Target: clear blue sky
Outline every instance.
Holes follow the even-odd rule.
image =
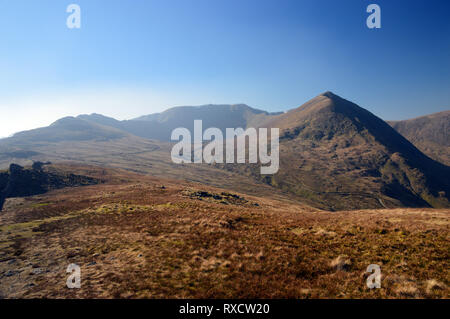
[[[112,0],[0,0],[0,137],[17,131],[49,124],[61,116],[96,112],[122,119],[155,112],[177,105],[194,105],[214,103],[245,103],[251,106],[271,111],[285,110],[296,107],[323,91],[330,90],[368,109],[384,119],[405,119],[450,108],[450,1],[352,0],[265,1],[261,0]],[[375,2],[381,6],[382,29],[371,30],[366,27],[366,6]],[[81,30],[66,28],[66,8],[71,2],[81,6]]]

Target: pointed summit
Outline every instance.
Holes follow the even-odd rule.
[[[318,96],[317,98],[322,98],[322,100],[325,96],[326,100],[327,100],[331,101],[336,104],[344,104],[347,106],[357,106],[357,105],[334,93],[330,91],[326,91]]]
[[[387,149],[392,152],[400,150],[402,154],[413,158],[417,157],[422,158],[423,154],[419,151],[407,140],[397,132],[387,123],[367,110],[329,91],[327,91],[310,100],[301,106],[286,113],[275,117],[266,123],[268,127],[280,128],[280,136],[287,136],[290,138],[299,138],[304,140],[321,141],[328,141],[334,138],[341,138],[354,145],[367,142],[370,143],[375,140],[383,145]]]
[[[363,117],[371,116],[375,117],[374,115],[355,104],[337,95],[330,91],[327,91],[313,98],[297,108],[291,110],[273,119],[269,122],[269,126],[273,127],[277,127],[282,130],[291,130],[304,125],[307,122],[326,122],[333,121],[336,117],[340,117],[339,121],[344,118]]]
[[[338,97],[339,99],[340,97],[335,94],[334,93],[330,91],[327,91],[323,93],[320,95],[323,96],[330,98],[331,99]]]
[[[275,117],[267,123],[267,127],[279,128],[281,145],[280,170],[274,178],[277,185],[284,189],[302,189],[306,191],[314,190],[319,198],[337,210],[341,202],[347,205],[358,204],[354,207],[382,205],[393,205],[447,207],[449,203],[450,181],[450,168],[433,161],[422,153],[413,145],[384,121],[362,107],[331,92],[327,91],[310,100],[301,106],[286,113]],[[352,196],[347,200],[343,194],[377,194],[377,196]],[[328,197],[334,199],[329,201]]]

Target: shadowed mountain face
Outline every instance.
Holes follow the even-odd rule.
[[[408,120],[400,121],[393,121],[387,122],[396,130],[410,141],[419,149],[430,157],[447,165],[448,167],[450,164],[450,111],[445,111]]]
[[[118,167],[159,176],[190,180],[244,192],[266,192],[268,187],[291,198],[319,208],[333,210],[363,208],[376,208],[406,206],[413,207],[449,207],[450,184],[450,168],[427,157],[388,124],[366,110],[330,92],[326,92],[309,101],[298,108],[282,114],[271,114],[242,105],[231,105],[173,108],[164,112],[126,121],[119,121],[96,114],[63,119],[46,128],[20,133],[9,139],[0,140],[0,154],[10,154],[29,155],[28,160],[75,161],[92,164]],[[262,176],[258,164],[175,165],[170,159],[170,145],[164,142],[152,141],[148,139],[168,140],[172,130],[178,127],[192,128],[195,119],[203,119],[203,128],[217,127],[223,130],[227,127],[280,127],[280,170],[276,175]],[[6,163],[11,155],[0,155],[0,163]]]

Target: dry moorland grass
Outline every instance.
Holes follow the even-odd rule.
[[[6,298],[287,298],[449,298],[449,209],[395,209],[328,212],[273,199],[253,197],[197,184],[140,176],[118,171],[77,167],[77,173],[103,178],[106,182],[100,185],[64,189],[28,198],[8,199],[0,216],[0,296]],[[370,290],[366,286],[368,264],[380,264],[382,273],[382,288]],[[71,262],[81,266],[82,289],[68,289],[66,268]]]

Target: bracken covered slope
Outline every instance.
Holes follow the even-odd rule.
[[[104,180],[104,184],[74,188],[67,188],[32,197],[8,199],[0,219],[0,297],[11,298],[290,298],[449,298],[449,247],[448,232],[450,211],[446,209],[411,209],[367,210],[328,212],[297,205],[283,201],[251,196],[194,183],[137,175],[126,171],[68,165],[57,169]],[[381,289],[368,289],[366,268],[371,264],[380,264],[382,275]],[[66,288],[67,266],[72,263],[81,266],[81,289]]]

